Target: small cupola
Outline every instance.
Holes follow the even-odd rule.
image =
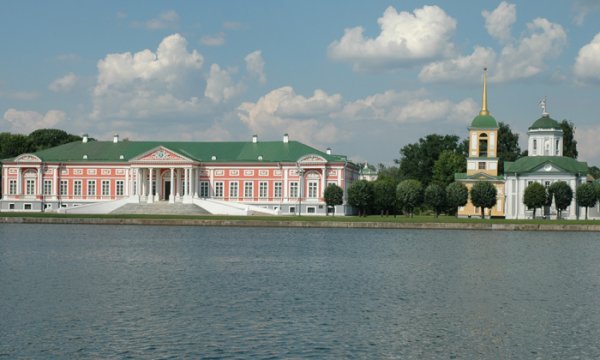
[[[119,136],[118,134],[114,134],[113,139],[113,143],[118,143],[119,141]]]
[[[256,134],[252,136],[252,143],[257,143],[258,141],[258,137]]]
[[[88,141],[88,134],[83,134],[82,137],[82,143],[87,143]]]
[[[286,132],[283,136],[283,143],[288,143],[289,141],[289,137],[287,133]]]

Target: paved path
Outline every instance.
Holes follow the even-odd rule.
[[[151,203],[127,204],[111,212],[111,214],[154,214],[177,215],[210,215],[210,213],[201,207],[194,204],[168,203],[169,202],[157,202],[155,203]]]

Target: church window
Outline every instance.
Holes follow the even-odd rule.
[[[487,169],[486,168],[486,163],[484,162],[478,162],[478,169],[483,170]]]
[[[557,155],[559,155],[559,140],[556,140],[556,144],[555,153]]]
[[[532,154],[535,155],[537,150],[537,141],[535,138],[533,141],[533,149]]]
[[[481,134],[479,138],[479,157],[487,157],[488,153],[487,151],[488,149],[488,138],[487,134],[483,133],[485,134]]]

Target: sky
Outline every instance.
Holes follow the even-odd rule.
[[[74,134],[86,134],[99,140],[111,140],[114,133],[131,140],[249,141],[255,133],[260,141],[281,141],[283,134],[323,150],[330,146],[334,153],[347,155],[353,161],[392,165],[402,147],[428,134],[454,134],[466,139],[468,126],[481,108],[482,68],[488,67],[488,107],[492,115],[518,133],[524,151],[528,127],[541,116],[540,100],[547,97],[547,110],[555,120],[567,119],[575,124],[580,160],[600,166],[600,122],[597,102],[600,98],[600,22],[600,0],[511,1],[452,0],[427,3],[420,1],[225,0],[183,1],[12,1],[0,1],[0,131],[27,134],[39,128],[58,128]]]

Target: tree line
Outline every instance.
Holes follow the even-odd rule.
[[[74,141],[81,141],[82,137],[70,134],[62,130],[56,129],[39,129],[32,132],[28,135],[18,134],[14,134],[7,132],[0,133],[0,159],[12,158],[24,153],[30,153],[35,152]]]

